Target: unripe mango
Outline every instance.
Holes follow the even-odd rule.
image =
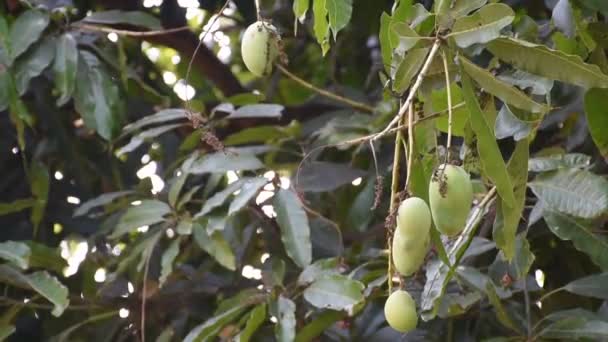
[[[250,72],[257,76],[262,76],[270,74],[274,61],[279,54],[278,42],[280,38],[278,32],[274,26],[263,21],[257,21],[249,26],[244,33],[241,44],[241,54],[245,65]]]
[[[387,321],[392,328],[403,333],[408,332],[416,328],[418,320],[418,316],[416,310],[416,303],[408,292],[401,290],[397,290],[391,294],[385,302],[384,312]]]
[[[392,246],[392,252],[393,264],[399,273],[404,276],[409,276],[416,272],[424,262],[430,243],[430,234],[428,234],[411,239],[409,239],[401,233],[401,229],[397,229],[393,235]]]
[[[429,187],[429,202],[433,220],[437,229],[442,233],[449,236],[454,236],[460,233],[464,227],[472,204],[473,196],[472,184],[468,173],[462,167],[446,164],[441,164],[434,172]]]
[[[426,237],[429,233],[431,225],[431,213],[429,208],[425,201],[417,197],[410,197],[403,201],[400,205],[398,209],[397,224],[398,228],[403,236],[412,239],[418,237],[422,238]]]

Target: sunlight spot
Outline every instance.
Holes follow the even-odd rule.
[[[88,244],[86,241],[70,240],[62,240],[60,243],[61,257],[67,261],[68,265],[63,271],[63,275],[66,277],[69,277],[77,272],[80,264],[85,260],[88,250]]]
[[[140,168],[136,173],[136,174],[139,179],[143,179],[151,176],[155,174],[157,169],[157,163],[153,161]]]
[[[178,177],[179,177],[183,174],[181,170],[177,170],[175,174],[177,178]]]
[[[275,316],[271,316],[270,319],[271,322],[276,324],[278,321],[276,317]]]
[[[175,56],[172,56],[171,60],[174,65],[176,65],[180,63],[181,59],[182,58],[178,55],[173,55]]]
[[[539,287],[543,288],[544,286],[545,279],[545,275],[543,271],[539,269],[538,268],[535,272],[535,277],[536,281],[539,286]]]
[[[62,173],[60,171],[56,171],[54,174],[54,178],[57,180],[62,180],[64,178]]]
[[[540,301],[536,301],[535,304],[539,309],[542,309],[542,303]]]
[[[166,84],[171,85],[175,84],[175,83],[177,80],[176,74],[170,71],[166,71],[164,72],[163,73],[163,80]]]
[[[169,228],[165,231],[166,235],[169,239],[172,239],[175,235],[175,231],[173,229]]]
[[[103,268],[98,268],[95,273],[94,276],[94,278],[95,282],[99,283],[103,283],[106,279],[106,270]]]
[[[13,147],[11,150],[12,153],[16,155],[16,153],[17,155],[19,151],[18,147]]]
[[[54,223],[53,226],[53,233],[56,234],[60,234],[63,230],[63,226],[59,223]]]
[[[179,0],[177,1],[179,6],[185,8],[191,8],[189,7],[197,8],[200,6],[198,0]]]
[[[114,32],[110,32],[112,33],[108,33],[107,37],[110,41],[115,43],[116,42],[118,41],[118,35]]]
[[[133,292],[134,294],[134,285],[130,282],[129,281],[127,285],[128,289],[128,292],[132,294]]]
[[[141,233],[145,233],[149,230],[149,226],[147,225],[143,225],[145,226],[141,226],[137,228],[137,232]]]
[[[272,218],[276,217],[276,213],[273,205],[263,205],[261,209],[267,217]]]
[[[280,177],[280,183],[281,188],[286,189],[288,189],[290,187],[290,183],[291,183],[290,179],[286,177]]]
[[[141,158],[140,160],[142,164],[147,164],[151,159],[149,154],[144,154]]]
[[[261,234],[263,232],[262,228],[256,228],[256,234]]]
[[[132,207],[133,206],[137,206],[142,204],[142,201],[141,200],[138,200],[131,202]]]
[[[264,253],[264,255],[263,253],[260,259],[260,260],[263,264],[270,256],[268,253]]]
[[[68,203],[77,205],[80,204],[80,199],[74,196],[68,196],[66,200],[67,200]]]
[[[276,173],[273,171],[271,170],[266,172],[263,174],[263,178],[264,177],[270,181],[271,180],[275,177]]]
[[[150,47],[152,48],[147,49],[144,51],[147,56],[152,62],[156,62],[160,56],[160,51],[159,49],[155,47]]]
[[[83,126],[84,126],[84,122],[82,118],[78,118],[80,119],[77,119],[73,121],[73,125],[75,128],[79,128]]]
[[[264,286],[263,284],[259,284],[257,287],[257,289],[262,290],[263,290]]]
[[[352,185],[357,186],[359,186],[362,182],[362,177],[360,177],[356,178],[356,179],[352,181]]]
[[[258,204],[258,205],[273,197],[274,193],[275,192],[269,191],[262,191],[257,195],[256,200],[256,204]]]
[[[225,64],[229,63],[232,52],[230,47],[226,46],[220,48],[217,54],[218,59]]]
[[[228,171],[226,174],[228,184],[230,184],[238,180],[238,175],[233,171]]]
[[[184,79],[180,79],[175,85],[173,89],[174,91],[180,99],[184,101],[190,99],[194,97],[196,93],[194,88],[186,83]]]
[[[163,0],[144,0],[143,5],[146,8],[150,8],[156,6],[161,6],[163,2]]]
[[[28,298],[24,298],[23,301],[23,303],[27,303],[31,300]]]
[[[119,243],[113,247],[111,251],[112,254],[116,256],[120,256],[120,255],[125,248],[127,246],[123,243]]]
[[[162,191],[165,185],[165,184],[162,178],[159,176],[155,174],[150,177],[150,178],[152,185],[151,193],[153,194],[157,194]]]
[[[261,270],[253,267],[254,266],[249,265],[245,265],[242,270],[242,276],[249,279],[254,279],[258,280],[261,279],[262,275],[261,274]]]
[[[124,319],[125,317],[126,319],[129,315],[129,310],[125,308],[121,308],[119,311],[119,316]]]

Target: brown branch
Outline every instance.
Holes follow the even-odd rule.
[[[178,32],[191,30],[188,26],[185,26],[168,29],[148,31],[134,31],[118,29],[110,27],[94,25],[87,24],[81,23],[77,23],[70,25],[73,27],[81,30],[94,32],[115,33],[119,35],[135,37],[146,37],[164,35],[173,33]]]

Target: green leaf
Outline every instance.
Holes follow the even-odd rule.
[[[65,33],[58,38],[56,47],[53,66],[54,78],[54,83],[56,88],[59,92],[60,96],[57,100],[57,106],[61,106],[67,103],[71,97],[75,89],[78,66],[78,53],[77,44],[72,34],[68,33]]]
[[[529,143],[527,139],[517,142],[515,149],[507,165],[507,171],[513,187],[514,200],[513,205],[508,205],[503,201],[502,197],[498,197],[496,216],[493,229],[493,238],[497,245],[502,251],[507,260],[511,261],[515,255],[515,239],[518,226],[521,218],[525,203],[528,173]]]
[[[142,203],[136,206],[130,206],[121,217],[113,232],[109,237],[111,239],[116,239],[127,233],[134,231],[137,227],[153,225],[164,221],[164,216],[171,212],[171,208],[166,203],[156,200],[144,200]]]
[[[500,297],[497,295],[495,286],[490,280],[486,284],[486,292],[488,296],[489,301],[494,308],[497,317],[500,323],[514,331],[519,332],[513,320],[508,313],[505,308],[502,304]]]
[[[252,198],[254,198],[258,193],[260,189],[268,183],[268,180],[262,177],[258,177],[256,178],[250,179],[244,182],[240,189],[240,192],[236,195],[234,199],[229,206],[228,215],[231,215],[236,213],[246,206]]]
[[[151,115],[144,116],[144,117],[132,123],[125,125],[123,129],[123,135],[129,134],[151,124],[165,123],[169,121],[172,121],[180,119],[186,119],[186,110],[179,108],[171,108],[162,110]]]
[[[36,204],[35,203],[35,199],[30,198],[26,199],[21,199],[8,203],[0,203],[0,216],[5,215],[16,212],[18,212],[31,207]]]
[[[16,327],[13,325],[7,325],[3,324],[1,325],[0,326],[0,341],[3,341],[13,334],[16,331]]]
[[[312,257],[312,248],[310,240],[310,229],[307,216],[298,197],[293,191],[281,189],[274,196],[273,204],[277,215],[276,220],[281,230],[281,239],[288,255],[298,266],[304,267],[310,264]]]
[[[11,77],[7,68],[1,67],[0,68],[0,111],[4,111],[9,105],[9,99],[10,89],[12,86]],[[1,59],[0,61],[0,66],[2,65]],[[0,48],[0,53],[2,51]]]
[[[459,47],[464,48],[474,44],[481,44],[489,42],[499,37],[502,29],[511,24],[514,18],[515,14],[511,8],[505,4],[495,3],[484,6],[472,15],[458,19],[454,24],[451,33],[447,36],[453,38]]]
[[[569,317],[551,324],[542,330],[538,335],[548,339],[571,340],[579,340],[583,338],[588,338],[594,340],[600,341],[608,335],[608,322],[597,320],[591,320],[581,317]]]
[[[346,313],[339,311],[329,310],[325,310],[317,316],[309,323],[300,329],[297,334],[295,340],[297,342],[305,342],[312,341],[323,333],[327,329],[331,327],[334,323],[346,317]]]
[[[23,95],[27,91],[30,80],[35,77],[40,75],[50,64],[54,58],[56,41],[52,38],[45,38],[41,43],[37,44],[24,55],[15,62],[14,67],[15,86],[19,95]]]
[[[117,192],[105,193],[87,201],[83,203],[74,211],[73,216],[76,217],[85,215],[95,208],[106,205],[118,198],[124,197],[134,193],[133,191],[121,191]]]
[[[106,73],[96,56],[89,52],[81,50],[78,60],[77,82],[78,86],[74,92],[74,104],[76,109],[82,117],[86,126],[97,131],[100,136],[107,140],[111,140],[116,134],[120,127],[120,113],[122,113],[122,105],[117,86]]]
[[[608,181],[602,177],[584,170],[570,169],[564,169],[545,173],[538,175],[529,185],[536,196],[542,201],[545,206],[566,214],[584,218],[594,218],[600,216],[608,211]]]
[[[31,164],[30,171],[30,188],[35,201],[34,205],[32,206],[31,219],[34,229],[34,236],[36,236],[38,227],[43,219],[48,200],[50,176],[45,165],[38,161],[36,161]]]
[[[295,17],[300,23],[304,23],[307,11],[309,10],[310,0],[294,0],[293,7],[293,12]]]
[[[4,242],[0,242],[0,258],[11,262],[20,268],[26,270],[29,266],[29,259],[31,254],[31,250],[27,244],[21,242],[11,241],[6,241]]]
[[[311,264],[306,267],[300,274],[297,281],[298,285],[305,286],[311,283],[324,276],[338,274],[338,258],[330,258],[328,259],[322,259],[318,260]]]
[[[180,245],[181,239],[176,237],[171,243],[167,249],[163,252],[161,259],[161,273],[159,279],[159,286],[162,286],[173,271],[173,263],[179,254],[180,250]]]
[[[207,228],[199,222],[195,222],[192,227],[194,238],[198,245],[216,260],[219,264],[228,269],[234,271],[236,270],[236,258],[229,244],[220,231],[214,231],[210,234],[208,233]]]
[[[66,260],[62,258],[58,248],[52,248],[40,243],[38,243],[31,241],[25,241],[31,251],[29,259],[29,268],[41,268],[58,273],[62,273],[63,271],[68,265]]]
[[[284,109],[284,106],[277,104],[251,104],[243,106],[232,112],[227,116],[227,119],[259,118],[280,118]]]
[[[562,31],[567,37],[572,38],[575,33],[575,29],[574,16],[572,8],[568,0],[559,0],[555,5],[552,11],[552,20],[556,28]]]
[[[262,143],[277,139],[286,138],[290,136],[282,127],[274,126],[258,126],[244,129],[237,132],[226,137],[223,142],[226,146],[256,143]]]
[[[175,124],[170,124],[152,128],[143,131],[135,135],[130,139],[129,143],[123,146],[116,151],[116,155],[120,156],[134,151],[135,150],[144,143],[167,132],[171,131],[184,125],[184,123],[179,123]]]
[[[553,87],[555,81],[539,76],[535,75],[519,70],[514,70],[501,73],[498,77],[499,79],[508,83],[516,86],[523,90],[529,89],[531,94],[538,95],[545,95],[549,94]]]
[[[390,72],[391,61],[392,57],[393,49],[391,45],[390,39],[391,35],[389,30],[392,20],[391,16],[384,12],[383,12],[380,18],[380,26],[379,39],[383,65],[385,70]]]
[[[326,8],[326,0],[313,0],[313,5],[314,23],[313,30],[317,41],[321,47],[323,56],[326,54],[330,47],[329,38],[330,31],[329,24],[327,17],[328,16],[328,12]]]
[[[39,39],[42,33],[49,24],[49,15],[46,11],[32,10],[28,10],[19,16],[11,25],[7,48],[9,61],[9,66],[19,56],[23,53],[35,42]]]
[[[531,158],[528,163],[528,169],[532,172],[543,172],[566,168],[586,168],[590,165],[591,157],[581,153],[571,153],[567,154],[563,154]]]
[[[187,180],[188,174],[187,172],[183,172],[180,176],[176,177],[172,183],[168,194],[168,201],[170,205],[171,206],[175,208],[179,197],[180,192],[184,185],[186,180]]]
[[[121,24],[126,24],[150,29],[151,30],[159,30],[163,28],[159,19],[152,15],[141,11],[130,11],[110,10],[108,11],[95,12],[83,18],[82,22],[108,25]]]
[[[448,127],[448,117],[447,113],[448,107],[447,91],[445,87],[441,89],[432,91],[430,101],[426,101],[424,104],[430,106],[429,112],[437,113],[438,112],[446,112],[446,115],[441,116],[435,120],[436,127],[441,131],[447,133]],[[468,111],[465,105],[458,108],[453,108],[452,117],[452,134],[456,136],[464,136],[464,127],[468,119]],[[452,106],[459,103],[463,103],[462,89],[455,83],[450,84],[450,90],[452,101]]]
[[[599,266],[602,270],[608,270],[608,239],[601,235],[593,233],[594,225],[586,221],[568,216],[560,212],[545,209],[543,215],[548,227],[556,236],[563,240],[571,241],[576,249],[588,255],[595,264]]]
[[[275,327],[275,335],[278,342],[290,342],[294,341],[295,337],[296,327],[296,319],[295,315],[296,305],[293,301],[287,298],[280,294],[276,302],[276,309],[277,323]]]
[[[235,342],[248,342],[254,334],[264,322],[267,317],[266,303],[263,303],[256,306],[249,314],[249,318],[247,319],[246,326],[241,331],[235,338]]]
[[[351,182],[360,177],[363,177],[368,173],[360,169],[355,168],[348,164],[316,161],[308,163],[304,163],[297,174],[295,186],[301,192],[325,192],[335,190]]]
[[[456,19],[467,15],[471,12],[478,9],[486,4],[488,0],[452,0],[452,3],[450,7],[449,12],[450,16]]]
[[[352,12],[352,0],[325,0],[325,7],[327,11],[329,20],[329,25],[333,34],[334,40],[336,40],[336,37],[339,31],[343,29],[349,22],[351,18]]]
[[[336,310],[343,310],[352,315],[354,307],[365,299],[363,295],[363,290],[365,289],[365,285],[358,281],[349,278],[343,275],[335,274],[337,275],[328,275],[315,280],[309,287],[304,290],[303,296],[310,304],[318,308],[322,308]]]
[[[241,188],[243,184],[252,179],[253,178],[242,178],[226,186],[222,191],[217,192],[212,196],[206,200],[201,209],[194,217],[201,217],[207,214],[216,208],[224,204],[225,202],[233,193]]]
[[[534,44],[526,41],[510,38],[500,38],[488,44],[487,47],[496,57],[522,70],[538,75],[587,88],[597,87],[602,88],[608,87],[608,76],[602,73],[598,66],[591,64],[586,64],[579,56],[569,55],[559,51],[550,49],[543,45]]]
[[[507,105],[503,105],[497,116],[494,127],[495,135],[497,139],[502,139],[512,137],[515,141],[519,141],[525,138],[529,135],[532,130],[533,124],[519,120],[512,112]]]
[[[233,321],[245,310],[248,305],[247,303],[242,303],[210,318],[190,331],[184,339],[183,342],[194,342],[213,341],[213,338],[218,334],[222,327]]]
[[[398,93],[402,93],[409,87],[412,80],[418,73],[424,62],[429,51],[429,48],[418,48],[410,51],[401,61],[395,72],[394,79],[393,90]]]
[[[401,57],[411,49],[421,39],[417,32],[410,27],[408,23],[400,21],[393,19],[389,25],[389,37],[390,45],[393,50],[392,54]]]
[[[571,282],[564,286],[564,290],[573,293],[584,296],[608,300],[608,291],[605,290],[608,288],[608,272],[603,273],[591,275]]]
[[[513,192],[513,186],[496,140],[491,128],[488,124],[486,116],[483,113],[476,98],[470,78],[463,73],[462,78],[463,90],[463,94],[469,113],[469,121],[473,130],[477,137],[477,147],[479,154],[482,167],[486,174],[494,183],[501,198],[508,207],[515,207],[515,198]]]
[[[253,154],[243,153],[236,154],[234,153],[216,152],[202,157],[193,162],[191,166],[187,171],[194,174],[213,173],[224,173],[230,171],[237,171],[256,170],[264,167],[263,163],[257,158]]]
[[[0,281],[5,282],[17,287],[33,290],[51,302],[54,306],[52,313],[54,316],[58,317],[62,314],[69,304],[68,294],[69,294],[68,288],[63,285],[56,277],[52,276],[46,271],[41,271],[29,274],[24,274],[12,267],[5,264],[0,264]]]
[[[608,161],[608,134],[606,134],[606,127],[608,127],[608,113],[606,113],[606,108],[608,108],[608,89],[601,89],[595,88],[589,90],[585,95],[585,110],[589,131],[599,151],[604,158]]]
[[[483,90],[497,97],[507,104],[535,114],[526,118],[519,117],[520,120],[527,121],[538,121],[549,109],[546,105],[538,103],[529,98],[522,92],[508,84],[498,79],[488,71],[477,66],[462,56],[459,56],[458,59],[465,73],[477,82]]]

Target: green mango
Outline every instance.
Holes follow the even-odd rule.
[[[424,236],[416,236],[415,238],[409,239],[401,233],[401,232],[398,228],[393,236],[392,245],[392,251],[393,263],[400,274],[404,276],[409,276],[416,272],[424,262],[430,243],[430,234],[428,233]]]
[[[429,187],[429,198],[430,208],[435,226],[441,233],[450,236],[454,236],[460,233],[464,229],[469,212],[472,204],[473,196],[473,192],[472,185],[469,174],[461,167],[447,164],[441,164],[434,172]]]
[[[250,72],[258,77],[267,75],[271,73],[273,64],[279,53],[279,48],[278,43],[280,39],[278,32],[274,26],[263,21],[257,21],[249,26],[245,31],[241,43],[241,54],[245,65]]]
[[[416,303],[408,292],[401,290],[395,290],[388,298],[385,303],[384,310],[386,320],[393,329],[403,333],[411,331],[415,329],[417,325],[418,319],[416,308]]]

